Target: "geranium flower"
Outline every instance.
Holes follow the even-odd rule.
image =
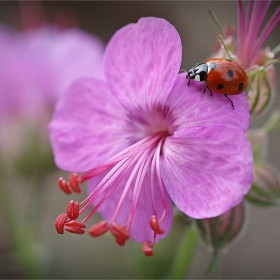
[[[275,93],[275,88],[276,82],[274,65],[272,65],[280,59],[274,59],[276,54],[279,50],[280,45],[272,50],[268,47],[262,48],[265,41],[274,28],[280,20],[280,5],[275,11],[265,25],[263,24],[270,5],[272,0],[264,1],[248,1],[246,13],[245,13],[242,1],[238,0],[238,8],[237,35],[233,30],[233,28],[225,27],[223,33],[225,39],[224,41],[229,53],[226,52],[224,48],[221,48],[214,53],[214,57],[227,57],[229,55],[240,64],[241,64],[247,73],[250,81],[249,86],[247,89],[247,97],[249,102],[251,114],[259,114],[266,108],[271,98]],[[217,26],[217,28],[221,33],[222,28],[219,22],[213,13],[210,10],[210,14]],[[261,30],[262,25],[264,25],[263,29]]]
[[[239,203],[248,191],[252,180],[252,154],[251,147],[245,135],[250,118],[245,94],[232,97],[237,110],[232,110],[225,98],[221,95],[212,99],[202,93],[203,84],[193,83],[188,87],[185,74],[178,74],[180,68],[182,53],[180,37],[174,27],[162,18],[141,18],[136,24],[130,24],[117,31],[110,41],[105,51],[104,60],[104,67],[107,83],[93,78],[77,80],[58,101],[52,121],[49,126],[50,136],[57,166],[71,172],[85,172],[80,175],[71,173],[69,183],[60,177],[59,185],[67,194],[72,191],[80,192],[80,184],[87,181],[89,196],[81,203],[71,200],[67,208],[67,213],[59,215],[55,223],[58,233],[62,234],[64,230],[83,235],[86,221],[98,210],[105,219],[89,228],[90,235],[95,237],[110,231],[115,237],[118,244],[123,245],[130,236],[138,242],[143,243],[142,249],[146,255],[153,255],[153,244],[168,234],[172,221],[172,200],[181,211],[191,217],[202,218],[218,216]],[[80,222],[76,221],[92,204],[94,209]]]
[[[47,132],[46,127],[54,108],[55,103],[62,92],[66,90],[75,79],[86,76],[104,79],[104,73],[102,67],[102,63],[105,46],[101,40],[93,35],[78,29],[74,28],[62,30],[57,26],[49,25],[43,26],[20,32],[14,30],[4,25],[0,27],[0,72],[0,142],[1,158],[10,159],[22,152],[26,149],[23,139],[26,137],[26,131],[32,131],[38,135],[38,139],[47,139]],[[44,146],[49,147],[47,140]]]
[[[60,30],[55,26],[44,26],[21,32],[17,32],[2,26],[0,29],[0,59],[1,63],[0,68],[0,94],[4,112],[13,116],[28,117],[30,121],[43,115],[49,110],[52,109],[59,95],[70,85],[72,81],[80,77],[87,76],[93,76],[104,80],[104,74],[102,68],[102,62],[104,50],[104,45],[101,40],[92,35],[77,29],[73,29]]]

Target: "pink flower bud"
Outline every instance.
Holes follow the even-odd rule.
[[[211,246],[216,250],[220,249],[232,241],[237,236],[241,229],[243,224],[244,218],[244,206],[242,201],[241,203],[231,209],[223,214],[217,217],[198,220],[196,220],[197,225],[200,233],[204,241]]]
[[[279,177],[273,167],[267,164],[259,164],[254,167],[254,180],[251,188],[249,192],[246,197],[247,201],[256,204],[260,206],[275,206],[279,204],[280,198],[280,188]]]

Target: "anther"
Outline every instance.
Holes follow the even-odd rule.
[[[144,243],[142,247],[142,250],[146,256],[153,256],[154,254],[153,246],[147,241],[145,242]]]
[[[124,226],[120,226],[120,225],[114,222],[111,223],[110,231],[114,236],[122,239],[125,241],[130,237],[130,236],[127,230]]]
[[[80,235],[85,233],[86,232],[82,229],[86,227],[85,224],[81,223],[82,222],[72,221],[68,221],[67,223],[66,221],[64,228],[69,232],[76,234],[80,234]]]
[[[104,219],[103,221],[101,221],[92,226],[89,230],[89,234],[93,237],[97,237],[102,235],[106,233],[109,229],[108,224]]]
[[[157,220],[155,215],[153,215],[150,219],[150,225],[153,231],[157,234],[161,235],[164,233],[164,229],[163,231],[159,226],[159,224]]]
[[[59,234],[63,234],[64,232],[64,228],[65,222],[67,218],[67,214],[63,213],[61,214],[56,218],[55,223],[55,227],[57,231]]]
[[[69,187],[67,182],[61,177],[60,177],[58,181],[58,184],[61,190],[67,194],[71,194],[72,192]]]
[[[79,186],[79,177],[77,173],[71,173],[69,179],[69,184],[74,192],[79,193],[81,192],[81,190]]]
[[[71,200],[68,205],[67,208],[67,216],[72,220],[76,220],[79,216],[79,203],[74,201],[75,200]]]
[[[115,236],[116,243],[120,245],[120,246],[124,246],[126,241],[125,239]]]

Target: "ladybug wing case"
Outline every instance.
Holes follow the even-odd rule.
[[[207,76],[206,81],[207,86],[213,91],[223,94],[233,95],[243,93],[241,92],[245,91],[248,84],[248,77],[244,71],[239,65],[234,62],[227,60],[220,60],[216,62],[216,68],[210,70]]]

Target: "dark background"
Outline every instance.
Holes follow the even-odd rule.
[[[43,2],[44,11],[50,21],[54,18],[54,14],[58,11],[72,15],[78,27],[99,36],[106,44],[117,29],[129,23],[135,22],[141,17],[152,16],[164,18],[174,25],[181,37],[183,46],[183,57],[182,68],[189,69],[194,63],[202,61],[209,57],[217,40],[215,36],[215,28],[207,12],[209,7],[215,11],[221,23],[237,23],[237,3],[233,1],[141,1],[87,1],[71,2],[65,1],[57,2]],[[134,243],[130,242],[123,248],[119,248],[111,237],[103,237],[93,240],[87,235],[79,237],[68,234],[61,236],[57,235],[53,227],[54,220],[61,210],[61,205],[66,205],[69,199],[56,189],[56,179],[61,172],[58,172],[48,184],[47,201],[44,216],[45,220],[40,254],[44,262],[44,267],[47,278],[141,278],[141,275],[136,272],[131,263],[136,251]],[[246,205],[247,214],[246,223],[241,235],[223,254],[221,265],[223,278],[280,278],[280,208],[265,209]],[[0,274],[1,278],[21,277],[21,267],[13,265],[11,270],[7,269],[9,253],[12,249],[9,234],[5,229],[4,224],[0,222],[0,251]],[[210,252],[204,245],[200,245],[194,259],[189,277],[201,279],[210,259]],[[0,1],[0,22],[15,26],[18,25],[18,3]],[[271,133],[268,145],[267,160],[280,170],[280,152],[279,148],[280,128]],[[280,24],[278,24],[264,44],[273,47],[279,44]],[[252,119],[251,127],[260,127],[268,117],[271,110],[267,110],[263,115]],[[277,89],[272,108],[280,108],[280,83],[277,77]],[[279,1],[273,1],[268,14],[270,17],[280,3]],[[280,73],[280,66],[279,63],[276,67],[276,78]]]

